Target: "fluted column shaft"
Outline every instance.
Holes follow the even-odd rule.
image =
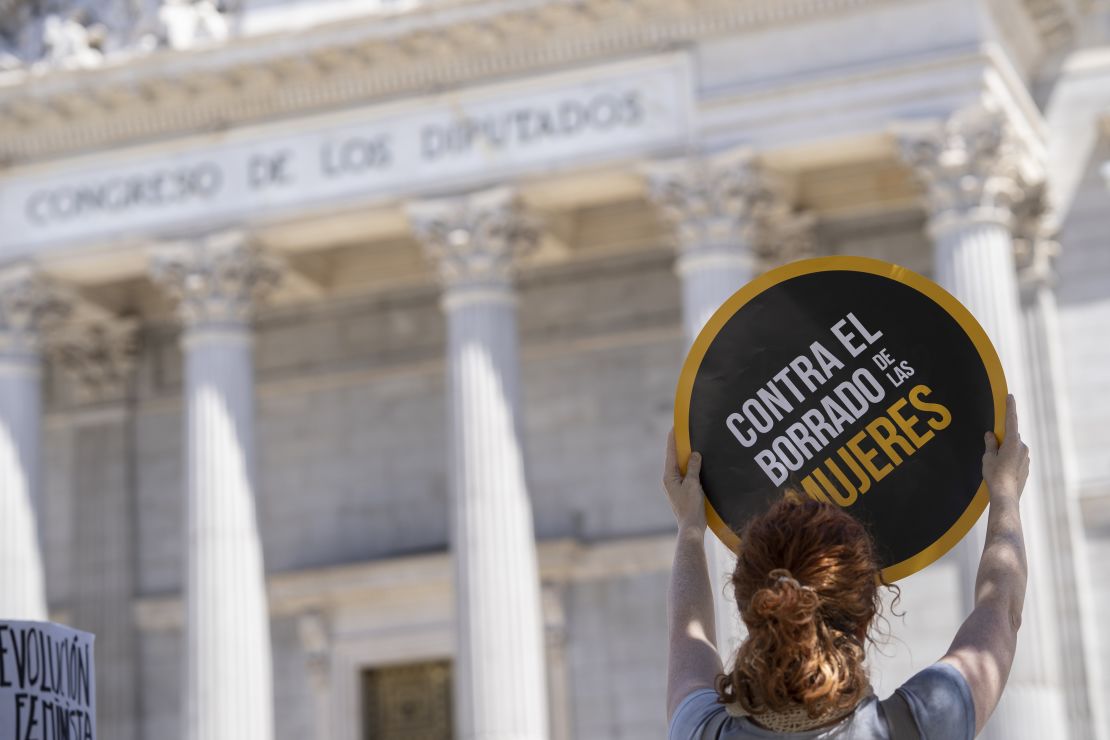
[[[682,280],[683,320],[686,347],[690,346],[708,319],[725,300],[754,276],[747,261],[741,256],[737,259],[723,259],[715,266],[706,263],[684,266],[681,256],[677,265]],[[703,541],[712,588],[718,653],[726,667],[746,634],[731,585],[731,579],[737,563],[736,555],[708,528]]]
[[[1047,557],[1044,509],[1038,471],[1033,472],[1022,499],[1023,526],[1028,553],[1029,575],[1017,654],[1005,693],[988,727],[991,738],[1037,738],[1066,736],[1067,728],[1062,687],[1060,683],[1055,621],[1050,602],[1052,591],[1045,563]],[[1011,236],[1008,227],[995,223],[970,223],[949,228],[937,235],[936,269],[940,282],[974,313],[995,344],[1006,372],[1009,389],[1021,403],[1022,420],[1027,440],[1035,435],[1036,409],[1025,369],[1022,330]],[[985,520],[981,520],[959,546],[966,612],[973,605],[975,576],[985,540]]]
[[[458,638],[455,678],[456,722],[461,740],[546,740],[549,734],[541,602],[531,506],[527,490],[521,426],[518,344],[515,299],[511,282],[511,259],[535,245],[536,236],[509,193],[497,189],[458,200],[428,201],[411,206],[414,227],[439,268],[444,283],[443,307],[447,317],[447,388],[450,425],[449,460]]]
[[[0,583],[0,618],[46,620],[47,611],[38,519],[40,505],[41,401],[39,359],[37,355],[5,352],[0,355]]]
[[[0,273],[0,585],[0,618],[45,620],[48,614],[40,537],[42,404],[40,383],[41,359],[39,336],[42,320],[59,311],[49,288],[28,264],[6,266]]]
[[[1025,376],[1022,349],[1021,325],[1012,238],[1008,223],[1001,220],[968,220],[934,232],[935,247],[934,264],[938,282],[957,297],[973,314],[984,327],[995,345],[1006,373],[1007,382],[1017,396],[1017,389],[1025,390]]]
[[[757,275],[753,263],[744,253],[745,245],[740,242],[721,246],[719,251],[712,259],[684,254],[679,256],[676,265],[676,271],[681,280],[682,312],[685,343],[689,347],[713,313],[734,293]]]
[[[451,476],[454,487],[454,522],[461,644],[459,676],[465,696],[460,708],[473,710],[473,716],[462,724],[463,738],[537,738],[546,736],[543,686],[542,645],[538,604],[538,583],[530,504],[525,483],[518,415],[518,365],[516,357],[516,319],[510,300],[488,300],[449,307],[448,353],[451,430]]]
[[[1010,391],[1018,400],[1026,439],[1038,422],[1025,364],[1026,357],[1013,242],[1014,208],[1032,186],[1026,154],[1003,115],[982,106],[960,111],[943,124],[907,135],[902,142],[904,155],[926,185],[931,213],[929,228],[935,243],[935,273],[938,280],[978,318],[998,351]],[[1045,506],[1035,469],[1021,501],[1024,534],[1028,553],[1029,575],[1017,653],[1003,697],[987,728],[987,737],[1003,739],[1066,738],[1068,729],[1061,684],[1055,615],[1050,602],[1053,593],[1046,568]],[[984,518],[958,546],[965,614],[974,605],[974,582],[985,538]]]
[[[1029,444],[1039,459],[1035,470],[1046,502],[1048,548],[1051,553],[1053,596],[1062,653],[1068,657],[1060,666],[1072,737],[1102,740],[1107,737],[1106,710],[1099,696],[1103,670],[1099,661],[1090,658],[1097,654],[1097,620],[1088,585],[1092,582],[1075,482],[1069,414],[1054,285],[1055,276],[1052,261],[1059,247],[1054,241],[1035,235],[1029,236],[1019,270],[1027,364],[1037,425],[1028,431]]]
[[[211,329],[190,326],[184,337],[186,414],[187,566],[187,737],[205,740],[271,736],[272,711],[269,628],[263,569],[254,502],[255,476],[251,459],[253,448],[253,381],[250,334],[246,327]]]
[[[184,732],[186,740],[270,740],[273,736],[272,665],[268,607],[255,501],[253,368],[249,319],[252,301],[276,275],[239,234],[163,247],[156,255],[155,274],[180,295],[184,322],[185,472],[187,547]]]

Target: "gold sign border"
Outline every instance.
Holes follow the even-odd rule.
[[[938,284],[906,268],[879,260],[861,257],[835,256],[797,261],[772,270],[752,280],[723,303],[706,323],[691,346],[680,374],[675,397],[674,426],[678,460],[683,474],[691,451],[689,432],[689,407],[694,381],[706,352],[722,328],[742,307],[767,290],[783,282],[800,276],[830,271],[850,271],[866,273],[890,279],[914,289],[933,300],[953,318],[971,339],[986,369],[992,390],[995,416],[994,431],[999,440],[1003,438],[1007,387],[1004,372],[997,353],[983,328],[966,307]],[[933,543],[915,555],[881,570],[886,582],[897,581],[921,570],[933,563],[959,542],[981,516],[989,500],[989,493],[984,480],[963,513],[954,524]],[[740,538],[724,522],[706,497],[705,506],[708,524],[717,537],[734,552],[739,552]]]

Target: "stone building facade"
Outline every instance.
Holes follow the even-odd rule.
[[[721,301],[758,272],[802,256],[848,254],[885,258],[937,279],[977,315],[998,347],[1029,428],[1036,468],[1025,503],[1032,575],[1021,648],[1005,701],[986,732],[991,738],[1110,738],[1110,643],[1098,629],[1110,604],[1101,558],[1110,555],[1110,346],[1103,339],[1110,322],[1110,5],[1100,0],[149,0],[0,0],[0,617],[53,618],[96,633],[100,737],[281,740],[431,737],[607,740],[665,736],[665,596],[675,528],[658,477],[684,347]],[[942,654],[968,606],[977,534],[902,585],[902,609],[871,661],[875,690],[885,693]],[[726,654],[741,636],[726,596],[719,598],[719,637]],[[706,543],[718,593],[730,558],[712,539]]]

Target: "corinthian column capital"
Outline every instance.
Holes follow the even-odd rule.
[[[780,206],[776,207],[769,216],[761,225],[761,236],[756,245],[756,251],[762,262],[762,266],[767,269],[798,260],[818,256],[818,245],[816,231],[817,215],[810,211],[793,211],[785,201]]]
[[[474,290],[506,293],[511,284],[514,261],[538,248],[540,233],[537,220],[526,212],[520,200],[511,189],[497,188],[459,197],[416,201],[408,205],[408,214],[413,231],[436,268],[448,294],[462,290],[469,292]]]
[[[47,353],[56,365],[70,378],[75,398],[82,403],[110,402],[124,400],[131,386],[139,353],[139,322],[133,317],[65,324],[48,336]]]
[[[10,358],[37,358],[41,345],[41,334],[43,329],[68,315],[71,305],[65,292],[57,285],[41,274],[30,262],[19,262],[0,267],[0,355]]]
[[[912,169],[925,187],[933,231],[940,231],[972,221],[992,221],[1012,227],[1015,206],[1027,197],[1028,191],[1043,180],[1043,173],[1007,116],[990,103],[980,103],[958,110],[947,119],[902,124],[895,130],[901,157]]]
[[[199,238],[157,245],[151,252],[150,271],[154,280],[164,286],[179,302],[179,315],[188,328],[217,325],[234,326],[249,323],[255,307],[278,283],[282,273],[280,261],[264,252],[243,231],[226,231]]]
[[[649,163],[642,168],[647,183],[649,196],[675,230],[681,255],[732,253],[745,256],[758,237],[761,223],[772,212],[789,202],[784,180],[761,165],[759,159],[750,149],[740,148],[707,155],[692,155]]]

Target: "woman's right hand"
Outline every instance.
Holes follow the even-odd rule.
[[[700,482],[701,455],[697,451],[690,454],[685,475],[681,471],[678,464],[674,433],[673,427],[668,436],[663,484],[680,529],[692,528],[700,532],[706,529],[706,520],[704,494]]]
[[[1015,398],[1012,394],[1007,397],[1005,437],[1000,447],[993,432],[987,432],[985,439],[986,450],[983,457],[983,475],[989,489],[992,501],[1005,496],[1019,499],[1028,477],[1030,465],[1029,449],[1022,441],[1019,432]]]

